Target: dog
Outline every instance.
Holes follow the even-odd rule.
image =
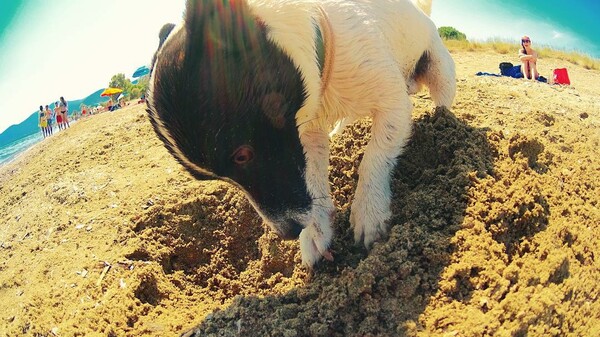
[[[172,155],[197,179],[220,179],[241,188],[263,220],[283,239],[299,239],[303,264],[312,267],[323,258],[334,259],[329,248],[333,233],[331,226],[336,211],[330,195],[328,175],[329,133],[336,124],[339,130],[354,120],[368,116],[372,118],[371,138],[359,168],[359,179],[351,209],[350,219],[355,241],[369,247],[386,234],[391,212],[391,173],[411,134],[411,114],[413,107],[410,96],[426,84],[436,106],[450,107],[455,96],[456,86],[454,63],[429,16],[432,1],[422,0],[227,0],[189,0],[187,4],[182,24],[165,24],[159,35],[159,46],[153,58],[147,101],[147,111],[154,130]]]

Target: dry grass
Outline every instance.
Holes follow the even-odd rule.
[[[450,40],[444,40],[446,46],[451,52],[462,51],[481,51],[492,50],[500,54],[507,54],[514,53],[519,47],[518,43],[513,43],[497,39],[491,39],[484,42],[477,42]],[[570,52],[553,49],[549,47],[537,48],[540,57],[548,57],[567,61],[580,66],[586,69],[596,70],[600,70],[600,59],[596,59],[588,55],[573,51]]]

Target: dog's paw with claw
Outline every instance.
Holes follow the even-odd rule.
[[[388,200],[381,200],[372,196],[360,197],[361,194],[357,194],[351,208],[350,223],[354,231],[354,239],[357,244],[363,242],[366,248],[370,248],[374,242],[385,236],[388,230],[388,221],[391,217],[390,204]]]
[[[333,256],[329,248],[332,237],[332,230],[330,225],[318,225],[315,221],[308,226],[309,227],[304,228],[300,234],[300,247],[302,259],[302,263],[306,266],[311,268],[319,261],[323,258],[330,261],[333,261]]]

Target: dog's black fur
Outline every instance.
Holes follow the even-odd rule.
[[[262,215],[279,223],[275,229],[282,238],[296,239],[303,227],[289,216],[290,205],[295,205],[297,212],[309,211],[312,201],[304,180],[305,158],[296,125],[295,114],[303,104],[305,97],[301,75],[289,58],[267,38],[267,27],[252,16],[242,1],[188,1],[184,27],[180,29],[173,29],[173,25],[166,25],[161,31],[159,49],[153,58],[152,79],[148,102],[148,111],[153,127],[169,151],[198,179],[222,179],[234,182],[246,192]]]

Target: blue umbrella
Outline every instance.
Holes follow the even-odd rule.
[[[133,73],[132,77],[135,78],[136,78],[149,74],[150,70],[147,66],[141,66]]]

